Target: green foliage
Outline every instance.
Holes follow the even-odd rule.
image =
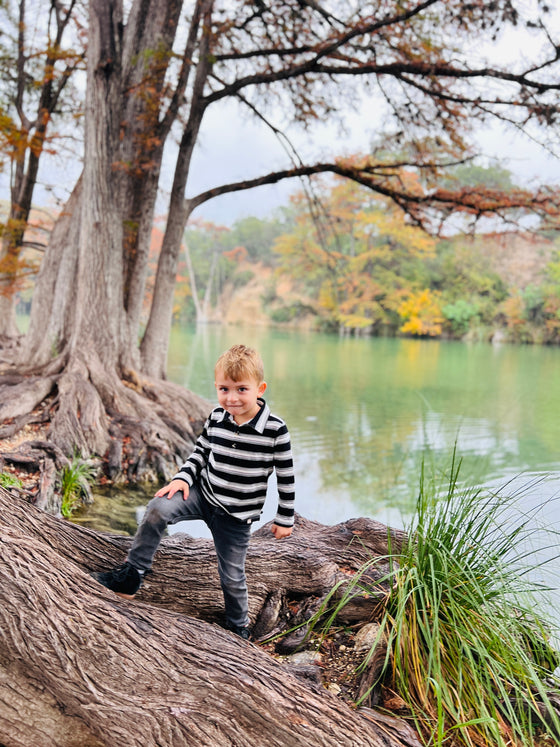
[[[466,301],[475,307],[481,321],[488,323],[492,321],[497,305],[507,297],[508,291],[504,282],[492,269],[488,258],[485,254],[484,245],[480,247],[459,237],[455,241],[439,241],[435,258],[427,263],[426,270],[431,287],[440,289],[448,303],[452,304],[460,300]]]
[[[0,475],[0,486],[6,489],[11,488],[9,487],[23,488],[23,484],[21,480],[16,476],[12,474],[2,472]]]
[[[293,311],[291,307],[286,306],[282,306],[275,309],[270,310],[269,315],[271,320],[277,323],[283,323],[291,321],[294,317]]]
[[[529,285],[524,290],[522,295],[525,311],[525,318],[530,322],[539,324],[543,322],[544,318],[544,310],[545,300],[542,288],[534,285]]]
[[[298,301],[291,304],[278,307],[270,310],[269,313],[271,320],[277,323],[285,323],[304,316],[315,313],[313,308]]]
[[[531,538],[536,531],[534,518],[524,513],[520,524],[512,520],[519,493],[511,495],[458,487],[459,464],[454,455],[446,485],[441,490],[436,479],[428,485],[422,474],[415,516],[407,532],[408,539],[401,551],[374,559],[359,570],[338,604],[321,609],[310,625],[326,635],[340,608],[358,592],[379,595],[381,584],[386,584],[376,645],[384,639],[388,651],[379,681],[399,693],[407,704],[426,745],[528,746],[539,744],[538,735],[547,734],[553,741],[560,724],[546,691],[559,684],[553,673],[560,659],[549,642],[550,626],[537,612],[536,593],[543,590],[526,579],[531,568]],[[367,578],[372,566],[386,567],[390,569],[376,586]],[[550,531],[554,544],[558,544],[558,532]],[[374,646],[363,666],[373,655]]]
[[[78,455],[74,455],[69,465],[63,468],[59,476],[61,495],[61,513],[65,518],[69,518],[76,509],[83,503],[90,502],[91,490],[90,484],[95,480],[95,471],[92,466],[82,460]]]
[[[235,288],[242,287],[246,285],[255,277],[255,273],[252,270],[248,269],[247,270],[239,271],[235,272],[232,278],[232,281]]]
[[[286,231],[286,223],[277,218],[267,219],[261,219],[254,217],[249,217],[236,221],[231,230],[228,240],[232,248],[236,246],[243,246],[247,251],[249,258],[253,261],[260,261],[269,266],[273,261],[273,254],[272,249],[275,239]]]
[[[261,297],[262,302],[266,306],[275,302],[278,298],[276,284],[273,280],[272,282],[268,283]]]
[[[448,175],[447,179],[443,180],[443,186],[452,188],[463,187],[471,187],[475,188],[484,185],[485,187],[507,191],[517,187],[512,181],[512,177],[511,172],[497,164],[485,167],[474,164],[462,164],[448,170]]]
[[[560,250],[555,250],[549,263],[546,268],[546,272],[547,280],[560,296]]]
[[[460,337],[466,333],[472,320],[478,318],[478,311],[476,306],[465,299],[459,298],[456,302],[444,305],[441,310],[444,317],[453,335]]]

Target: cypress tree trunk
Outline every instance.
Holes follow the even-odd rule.
[[[90,4],[84,164],[82,175],[54,229],[34,295],[30,329],[17,365],[0,375],[0,390],[4,398],[0,405],[0,435],[8,435],[26,423],[36,421],[38,409],[49,412],[50,426],[45,433],[44,459],[38,456],[39,445],[29,449],[26,458],[34,461],[41,474],[53,474],[61,465],[60,459],[52,461],[53,450],[103,458],[110,478],[168,480],[192,448],[196,435],[211,407],[207,402],[158,376],[150,379],[141,373],[138,337],[155,200],[165,136],[173,120],[172,112],[158,132],[157,101],[161,105],[162,90],[182,3],[178,0],[135,0],[124,29],[122,0],[92,0]],[[37,503],[51,506],[52,479],[47,480]],[[196,38],[200,18],[197,14],[190,33]],[[168,337],[169,327],[160,333]]]

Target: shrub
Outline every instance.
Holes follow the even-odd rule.
[[[315,310],[311,307],[297,300],[295,303],[276,308],[269,311],[269,316],[271,320],[277,323],[285,323],[309,314],[316,314]]]
[[[255,277],[255,273],[248,269],[247,270],[235,272],[232,277],[232,281],[234,288],[242,287],[246,285]]]
[[[475,305],[464,299],[458,299],[453,303],[449,303],[442,307],[442,313],[448,324],[453,335],[462,336],[468,331],[472,319],[477,317],[477,309]]]
[[[78,455],[74,455],[69,465],[64,467],[60,475],[61,503],[61,513],[65,518],[69,518],[72,514],[74,510],[84,503],[91,502],[91,489],[90,484],[95,480],[95,471],[93,467],[81,459]]]

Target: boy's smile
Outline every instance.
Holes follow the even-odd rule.
[[[219,405],[231,414],[236,423],[240,425],[249,421],[258,413],[260,408],[257,401],[266,389],[266,383],[257,381],[250,377],[245,377],[240,381],[234,381],[217,369],[215,380],[218,401]]]

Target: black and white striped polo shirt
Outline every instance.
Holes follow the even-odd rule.
[[[211,503],[219,506],[241,521],[249,523],[259,520],[266,497],[267,481],[275,469],[278,488],[278,505],[275,524],[288,527],[294,524],[295,483],[289,431],[283,420],[272,414],[264,399],[259,398],[260,412],[250,421],[239,426],[223,407],[215,407],[206,422],[193,451],[174,479],[182,479],[190,485],[197,482],[205,498]]]

